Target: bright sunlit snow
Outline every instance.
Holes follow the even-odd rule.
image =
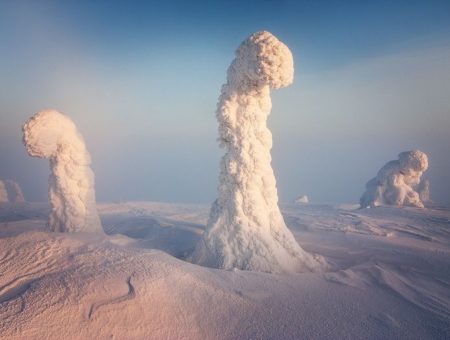
[[[208,215],[208,205],[189,205],[148,202],[128,202],[98,205],[105,232],[110,236],[95,236],[91,233],[49,233],[45,224],[50,207],[46,204],[34,204],[0,207],[0,337],[6,339],[103,339],[112,337],[119,339],[423,339],[448,339],[450,335],[450,292],[448,284],[450,280],[450,210],[386,207],[371,209],[346,210],[324,205],[297,205],[281,206],[287,224],[302,248],[325,257],[331,268],[326,273],[272,274],[237,270],[227,271],[198,266],[182,260],[201,238]]]

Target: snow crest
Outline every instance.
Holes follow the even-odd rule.
[[[382,205],[409,206],[424,208],[424,202],[422,201],[418,190],[426,190],[419,188],[422,174],[428,169],[428,158],[426,154],[418,150],[400,152],[398,160],[390,161],[380,169],[376,177],[370,180],[366,185],[366,190],[360,200],[361,207],[374,207]],[[426,192],[422,192],[422,197],[426,196]]]
[[[73,121],[62,113],[54,110],[50,110],[37,113],[23,125],[23,140],[29,155],[35,157],[46,158],[50,160],[51,173],[49,179],[49,198],[52,208],[49,218],[49,226],[52,231],[61,232],[101,232],[102,228],[96,207],[94,184],[94,175],[90,167],[91,159],[84,142],[83,138],[79,133]]]
[[[266,272],[295,272],[317,270],[325,265],[323,259],[309,254],[300,247],[287,227],[279,210],[276,182],[271,165],[272,136],[266,124],[271,108],[270,88],[286,87],[292,83],[294,74],[293,59],[290,49],[269,32],[262,31],[253,34],[240,45],[227,72],[227,83],[223,85],[217,108],[216,114],[219,124],[219,141],[225,152],[220,165],[220,175],[217,200],[213,203],[206,229],[202,239],[197,245],[191,257],[192,262],[210,267],[228,269],[234,268]]]

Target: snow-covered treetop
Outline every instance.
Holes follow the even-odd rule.
[[[55,156],[60,148],[74,148],[78,150],[75,154],[83,153],[83,157],[79,161],[85,157],[85,147],[83,138],[78,132],[74,122],[68,117],[56,110],[45,110],[37,113],[26,122],[23,127],[23,140],[28,153],[33,157],[48,158]]]
[[[417,150],[411,150],[413,151],[408,151],[400,153],[398,157],[399,157],[400,164],[403,169],[410,169],[414,171],[418,171],[423,172],[428,169],[428,158],[426,154],[421,151]]]
[[[288,86],[293,82],[294,72],[293,58],[289,48],[268,31],[261,31],[253,34],[245,40],[244,40],[236,51],[236,57],[228,71],[228,77],[231,81],[248,85],[259,86],[269,85],[272,88],[279,88]]]

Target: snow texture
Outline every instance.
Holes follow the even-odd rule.
[[[188,248],[192,249],[200,238],[208,216],[209,207],[205,205],[186,205],[151,202],[100,203],[99,210],[107,235],[46,232],[48,204],[33,203],[16,206],[0,204],[0,339],[187,339],[191,340],[278,339],[397,339],[401,340],[450,339],[450,208],[422,209],[407,207],[387,207],[351,210],[311,204],[282,206],[286,223],[301,245],[326,257],[332,269],[327,272],[276,275],[256,272],[218,270],[187,263],[168,254],[180,254]]]
[[[309,199],[307,195],[301,195],[303,196],[299,196],[294,202],[298,204],[305,204],[309,203]]]
[[[49,180],[49,198],[52,208],[49,218],[49,226],[52,231],[59,232],[100,232],[102,229],[96,206],[94,184],[94,175],[90,167],[91,159],[83,139],[72,120],[60,112],[53,110],[38,112],[23,125],[23,140],[29,155],[35,157],[46,158],[50,160],[51,173]]]
[[[428,167],[428,159],[426,154],[418,150],[400,152],[398,160],[390,161],[380,169],[376,177],[370,180],[366,185],[366,191],[362,196],[360,200],[361,207],[374,207],[382,205],[411,206],[423,208],[424,204],[417,190],[418,190],[422,174]],[[425,197],[425,187],[421,196]]]
[[[216,114],[219,124],[219,143],[226,151],[221,161],[218,198],[213,204],[203,238],[197,245],[190,259],[195,263],[214,268],[249,270],[267,272],[294,272],[316,270],[324,265],[323,260],[307,253],[299,246],[286,226],[278,206],[278,200],[275,177],[271,165],[272,136],[266,124],[267,118],[271,110],[270,90],[285,87],[292,83],[294,73],[293,58],[289,48],[268,32],[262,31],[253,34],[240,45],[227,72],[227,83],[223,85],[217,108]]]

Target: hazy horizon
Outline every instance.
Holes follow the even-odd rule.
[[[313,203],[357,202],[368,180],[375,176],[380,167],[404,150],[419,149],[429,155],[430,168],[423,176],[431,181],[431,198],[438,203],[450,205],[450,3],[443,1],[419,3],[381,1],[376,4],[341,3],[324,6],[291,1],[238,2],[201,4],[195,2],[187,4],[181,1],[128,4],[124,2],[84,1],[63,4],[56,1],[5,1],[0,4],[0,37],[3,48],[0,57],[1,89],[0,178],[17,179],[28,201],[47,200],[48,161],[29,157],[22,143],[21,125],[37,111],[52,108],[62,111],[74,120],[85,139],[93,161],[98,201],[136,200],[207,203],[216,199],[220,157],[224,154],[217,144],[216,105],[222,84],[226,81],[226,70],[239,43],[253,32],[264,29],[272,32],[292,50],[295,63],[295,80],[292,86],[272,92],[273,107],[269,122],[274,142],[272,159],[281,203],[289,202],[305,193]]]

